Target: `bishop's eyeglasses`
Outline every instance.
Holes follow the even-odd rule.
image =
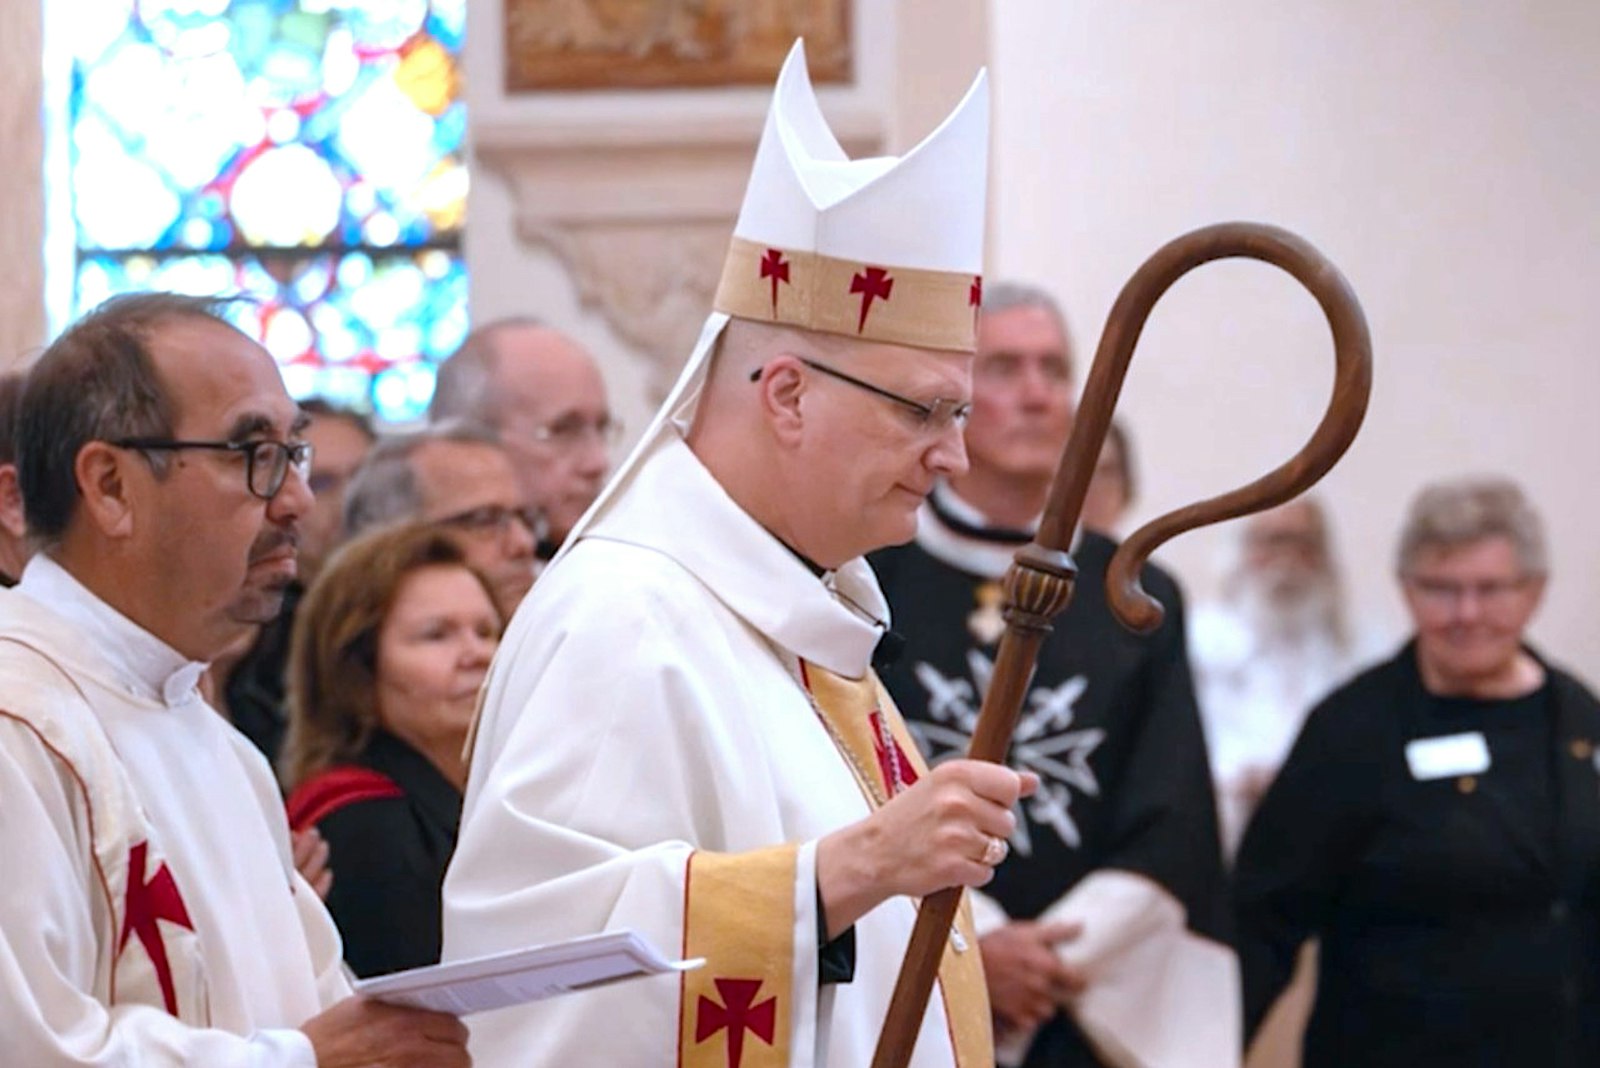
[[[808,358],[794,355],[802,364],[821,373],[896,404],[914,416],[920,431],[930,436],[937,436],[953,425],[959,428],[965,428],[971,413],[971,403],[942,397],[929,403],[923,403],[851,375],[830,366]],[[759,381],[765,367],[752,371],[750,382]]]
[[[204,441],[138,437],[118,439],[108,443],[114,446],[143,452],[193,449],[224,451],[242,455],[246,465],[246,485],[253,495],[264,500],[272,500],[282,487],[291,468],[308,480],[313,456],[313,444],[304,441],[287,443],[271,440],[233,441]]]

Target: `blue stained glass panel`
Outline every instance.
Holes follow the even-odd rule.
[[[466,276],[459,249],[466,202],[465,113],[458,76],[467,0],[81,0],[72,35],[74,67],[67,109],[78,264],[75,310],[82,313],[112,293],[143,287],[212,294],[243,293],[259,301],[240,320],[279,358],[292,391],[344,400],[392,421],[415,418],[431,396],[434,366],[466,332]]]
[[[460,4],[397,0],[333,3],[328,0],[242,0],[161,4],[145,0],[137,5],[91,4],[90,17],[121,22],[120,34],[102,26],[81,36],[70,105],[79,245],[85,249],[151,248],[219,251],[239,245],[366,244],[375,231],[388,244],[421,244],[459,233],[465,208],[464,109],[459,90]]]
[[[466,269],[459,253],[436,248],[418,251],[352,252],[281,257],[268,254],[85,254],[78,265],[78,292],[86,308],[120,292],[156,289],[207,295],[238,294],[251,298],[229,312],[236,325],[260,339],[279,362],[290,393],[297,397],[320,396],[369,412],[386,422],[408,422],[422,417],[432,394],[436,364],[454,351],[466,334]]]

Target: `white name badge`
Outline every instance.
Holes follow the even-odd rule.
[[[1482,732],[1470,732],[1459,734],[1420,739],[1409,742],[1405,748],[1405,756],[1412,775],[1418,782],[1458,776],[1479,774],[1489,769],[1491,763],[1489,750]]]

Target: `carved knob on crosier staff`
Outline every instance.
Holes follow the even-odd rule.
[[[1050,631],[1053,619],[1069,604],[1076,575],[1076,566],[1067,552],[1061,549],[1047,549],[1035,542],[1019,550],[1003,579],[1003,617],[1008,624],[1023,629]]]
[[[1145,633],[1161,624],[1163,609],[1141,588],[1138,576],[1153,550],[1189,530],[1274,507],[1304,492],[1319,480],[1347,450],[1364,418],[1371,389],[1371,340],[1361,305],[1338,269],[1306,241],[1280,228],[1252,223],[1224,223],[1194,231],[1165,245],[1146,261],[1124,287],[1109,314],[1071,433],[1051,489],[1043,521],[1033,543],[1021,549],[1004,582],[1006,625],[967,756],[997,762],[1005,758],[1025,692],[1051,619],[1069,604],[1075,570],[1067,552],[1138,338],[1157,300],[1184,274],[1208,261],[1243,257],[1270,263],[1289,273],[1315,297],[1331,327],[1336,368],[1330,405],[1305,446],[1290,459],[1246,486],[1167,513],[1136,530],[1115,552],[1107,576],[1108,604],[1122,624]],[[906,1068],[962,893],[957,887],[924,898],[873,1061],[873,1068]]]

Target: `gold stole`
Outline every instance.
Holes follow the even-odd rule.
[[[792,1021],[797,845],[789,844],[738,854],[695,851],[689,859],[685,882],[683,957],[705,957],[706,966],[684,973],[681,979],[679,1068],[782,1068],[787,1065]],[[872,808],[881,807],[899,784],[907,787],[927,770],[891,699],[872,674],[855,682],[801,661],[801,681]],[[958,1068],[985,1068],[994,1064],[989,1009],[980,956],[967,902],[963,901],[956,925],[966,950],[959,952],[947,941],[938,976]]]
[[[896,793],[927,773],[927,768],[891,698],[872,671],[860,680],[850,680],[802,660],[801,678],[831,736],[851,767],[864,796],[875,810]],[[968,900],[963,898],[952,937],[946,942],[939,972],[939,984],[958,1068],[981,1068],[994,1064],[990,1011],[982,965]]]
[[[685,882],[683,958],[704,957],[704,967],[683,973],[681,978],[679,1068],[783,1068],[789,1060],[795,927],[794,902],[798,846],[783,845],[736,855],[698,851],[690,856]]]

